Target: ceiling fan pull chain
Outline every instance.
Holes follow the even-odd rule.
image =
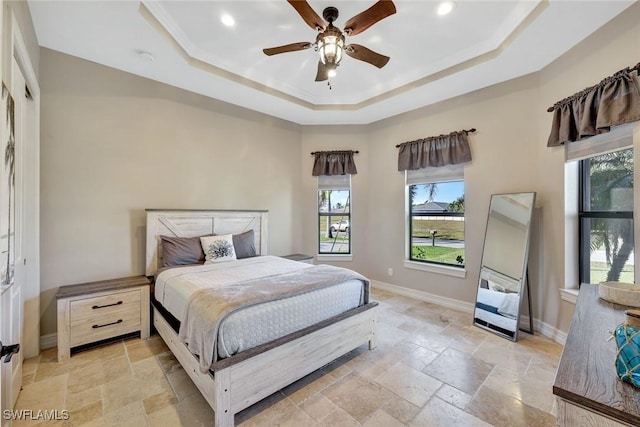
[[[333,90],[332,89],[331,83],[328,79],[327,84],[329,88],[329,90]]]

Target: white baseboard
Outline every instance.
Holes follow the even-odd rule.
[[[541,321],[540,319],[534,318],[534,330],[538,332],[542,335],[553,340],[558,343],[564,346],[567,338],[567,333],[556,328],[546,323]]]
[[[469,313],[473,312],[473,304],[466,302],[429,293],[422,291],[394,285],[379,281],[372,280],[371,283],[374,288],[426,302],[437,304],[445,307]],[[544,336],[551,339],[560,344],[564,345],[567,337],[567,333],[557,329],[550,325],[534,317],[534,330]],[[52,333],[46,335],[40,336],[40,350],[57,347],[57,333]],[[523,321],[528,322],[528,318],[523,317]]]
[[[422,291],[394,285],[383,282],[373,280],[371,283],[373,287],[396,294],[413,298],[421,301],[428,302],[465,312],[472,313],[474,305],[470,303],[429,293]]]
[[[474,305],[470,303],[417,290],[390,284],[384,282],[372,280],[371,284],[374,288],[426,302],[437,304],[447,308],[455,309],[461,311],[469,313],[473,312]],[[568,334],[534,317],[534,331],[541,335],[551,339],[560,344],[564,345]],[[523,316],[523,320],[528,324],[528,317]]]
[[[49,334],[40,336],[40,349],[42,350],[55,347],[57,346],[57,333],[53,333]]]

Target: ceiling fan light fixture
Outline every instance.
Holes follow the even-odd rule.
[[[322,39],[318,47],[321,61],[325,64],[337,64],[341,61],[343,53],[344,45],[344,41],[337,38],[333,36],[329,36]]]
[[[324,33],[318,35],[317,42],[317,47],[320,57],[321,62],[324,64],[339,64],[342,58],[344,50],[345,42],[344,36],[341,32],[330,25]]]
[[[324,8],[322,18],[316,13],[306,0],[288,0],[289,4],[295,9],[307,25],[317,32],[314,43],[300,42],[269,48],[263,49],[263,53],[268,56],[290,52],[300,51],[313,47],[313,50],[319,54],[319,59],[317,65],[316,82],[325,81],[336,75],[336,71],[344,55],[357,60],[370,64],[378,68],[384,67],[390,59],[388,56],[382,55],[358,44],[351,43],[347,45],[345,41],[345,35],[354,36],[364,31],[381,20],[396,13],[396,8],[392,0],[378,0],[374,5],[346,21],[344,30],[335,27],[333,23],[338,18],[339,12],[337,8],[332,6]]]

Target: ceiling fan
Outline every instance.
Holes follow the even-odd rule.
[[[348,36],[354,36],[364,31],[379,21],[395,13],[397,9],[391,0],[379,0],[371,7],[348,20],[345,24],[343,32],[332,24],[338,18],[338,9],[334,7],[328,7],[324,9],[323,14],[324,20],[313,10],[306,0],[287,0],[291,5],[311,28],[318,31],[315,43],[299,42],[271,48],[263,49],[264,53],[269,56],[282,53],[303,50],[313,47],[315,51],[319,52],[320,57],[315,81],[324,81],[334,76],[344,53],[352,58],[366,62],[380,68],[386,65],[390,58],[375,52],[363,46],[356,44],[349,44],[345,46],[345,40],[344,33]]]

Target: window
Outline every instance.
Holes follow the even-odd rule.
[[[350,244],[351,240],[351,215],[350,217],[351,206],[350,175],[338,175],[328,176],[322,175],[318,177],[318,215],[319,245],[318,254],[351,254]]]
[[[591,157],[580,161],[579,168],[579,275],[580,283],[598,283],[604,281],[634,282],[634,266],[633,185],[633,149],[629,148]]]
[[[408,201],[409,208],[408,233],[409,237],[408,260],[413,261],[459,267],[463,268],[465,264],[464,211],[464,190],[463,169],[459,166],[448,166],[446,167],[421,169],[417,171],[407,171]]]

